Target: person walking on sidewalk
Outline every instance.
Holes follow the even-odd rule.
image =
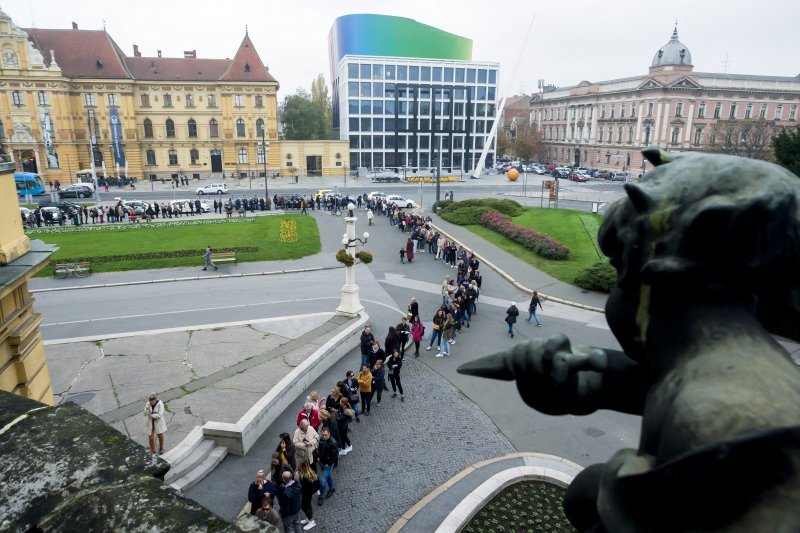
[[[446,319],[446,315],[442,309],[438,309],[436,313],[432,320],[433,322],[433,329],[431,339],[429,345],[425,350],[430,350],[435,341],[438,347],[441,342],[442,332],[442,327]]]
[[[300,524],[304,526],[303,530],[309,530],[316,526],[313,514],[313,507],[311,503],[313,494],[317,492],[320,488],[320,482],[316,473],[307,461],[301,461],[298,465],[297,471],[301,487],[301,509],[307,518],[300,520]]]
[[[301,494],[302,490],[300,482],[296,480],[292,473],[286,471],[282,473],[282,482],[278,489],[278,498],[280,506],[280,512],[285,533],[301,533],[300,515],[302,498]]]
[[[526,320],[526,322],[530,323],[532,318],[535,320],[537,327],[541,327],[541,322],[538,318],[536,313],[536,309],[537,305],[543,310],[540,299],[538,295],[538,291],[532,291],[532,296],[531,301],[529,307],[529,316]]]
[[[327,428],[323,428],[321,435],[321,439],[319,443],[319,460],[321,471],[320,481],[321,485],[318,501],[318,505],[323,505],[324,499],[332,496],[335,491],[335,485],[332,473],[333,469],[338,458],[338,445],[333,438],[331,438],[330,432]]]
[[[152,453],[156,454],[155,441],[156,434],[159,444],[158,454],[163,456],[164,450],[164,435],[167,429],[167,426],[163,416],[165,410],[163,402],[157,398],[156,392],[152,392],[149,396],[144,409],[144,415],[146,419],[146,429],[149,439],[149,445]]]
[[[414,253],[414,243],[411,238],[412,237],[409,237],[406,244],[406,256],[407,258],[409,263],[413,263]]]
[[[217,270],[218,268],[212,261],[212,248],[208,244],[203,255],[204,259],[204,266],[202,270],[206,271],[208,266],[210,265],[214,267],[214,270]]]
[[[402,365],[402,360],[398,351],[394,351],[392,355],[387,362],[387,366],[389,370],[389,377],[393,391],[392,398],[397,397],[397,393],[399,389],[401,402],[404,402],[404,393],[400,378],[400,372]]]
[[[507,317],[506,315],[505,321],[508,325],[508,332],[511,338],[514,338],[513,326],[519,313],[519,312],[514,302],[511,302],[510,307],[506,310]]]
[[[414,357],[419,357],[419,352],[420,344],[424,336],[425,328],[420,319],[418,314],[414,316],[411,328],[411,336],[414,343],[415,349]]]
[[[364,416],[370,416],[371,401],[373,393],[373,377],[367,365],[362,367],[357,379],[358,383],[362,406]]]
[[[374,213],[373,213],[372,209],[368,209],[367,212],[368,226],[372,226],[373,224]]]

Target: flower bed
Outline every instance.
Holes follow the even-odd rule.
[[[92,232],[101,231],[130,230],[204,225],[217,224],[247,223],[251,223],[256,220],[252,218],[213,219],[203,220],[194,220],[162,222],[121,223],[105,224],[84,224],[80,226],[61,226],[29,229],[25,230],[26,235],[35,235],[65,233]]]
[[[408,176],[406,179],[407,182],[418,183],[418,182],[429,183],[436,183],[436,177],[426,176]],[[461,179],[457,176],[443,176],[440,178],[440,182],[457,182]]]
[[[283,243],[298,242],[297,222],[293,219],[281,219],[280,224],[279,242]]]
[[[569,248],[548,236],[537,232],[526,227],[515,224],[498,213],[491,211],[487,211],[480,217],[480,223],[485,227],[491,229],[533,251],[538,255],[547,259],[560,260],[565,260],[569,258]]]
[[[566,518],[563,509],[563,500],[566,490],[558,485],[542,481],[530,480],[513,484],[505,488],[484,505],[462,529],[464,533],[542,531],[555,532],[571,532],[576,531]]]

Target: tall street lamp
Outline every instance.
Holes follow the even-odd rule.
[[[358,291],[358,287],[355,283],[354,269],[355,265],[350,266],[346,266],[346,281],[341,290],[341,299],[340,304],[336,311],[339,314],[351,317],[354,317],[364,310],[364,306],[360,302]],[[366,244],[369,237],[369,232],[364,232],[361,239],[355,236],[355,223],[357,219],[354,215],[355,206],[352,202],[347,205],[348,215],[345,219],[346,225],[346,229],[341,242],[348,255],[350,255],[355,262],[356,246]]]

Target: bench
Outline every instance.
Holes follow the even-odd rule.
[[[238,210],[238,213],[239,217],[246,217],[246,209],[241,208],[241,209]]]
[[[214,263],[222,263],[231,262],[238,265],[235,252],[213,252],[211,256],[211,261]]]

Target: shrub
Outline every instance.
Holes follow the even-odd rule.
[[[549,236],[539,233],[526,227],[515,224],[496,212],[490,211],[482,214],[479,220],[482,225],[499,233],[531,250],[538,255],[546,259],[559,260],[565,260],[569,258],[569,249],[565,246]]]
[[[370,264],[373,260],[373,255],[369,252],[365,250],[361,250],[363,251],[360,251],[355,254],[357,259],[359,259],[362,263],[366,264]]]
[[[472,199],[455,202],[451,201],[441,202],[442,211],[451,212],[468,208],[483,208],[484,211],[494,210],[510,217],[518,216],[523,213],[525,209],[522,205],[515,201],[506,199],[483,198],[485,199]]]
[[[609,293],[616,284],[617,280],[617,273],[613,266],[606,261],[599,262],[585,269],[575,277],[575,285],[584,289],[604,292]]]
[[[487,211],[486,207],[478,206],[471,206],[459,209],[453,209],[441,212],[441,217],[448,222],[459,225],[472,225],[481,223],[481,216],[485,213],[489,212],[498,213],[495,211]]]
[[[336,254],[336,260],[341,263],[350,268],[355,263],[355,259],[351,256],[349,254],[346,249],[339,249]]]
[[[67,258],[51,259],[49,265],[54,266],[60,263],[81,262],[104,263],[156,259],[187,257],[200,257],[204,254],[202,250],[194,249],[189,250],[180,250],[153,252],[142,252],[130,254],[118,255],[94,256]],[[214,249],[215,252],[255,253],[260,249],[256,247],[229,247]]]

